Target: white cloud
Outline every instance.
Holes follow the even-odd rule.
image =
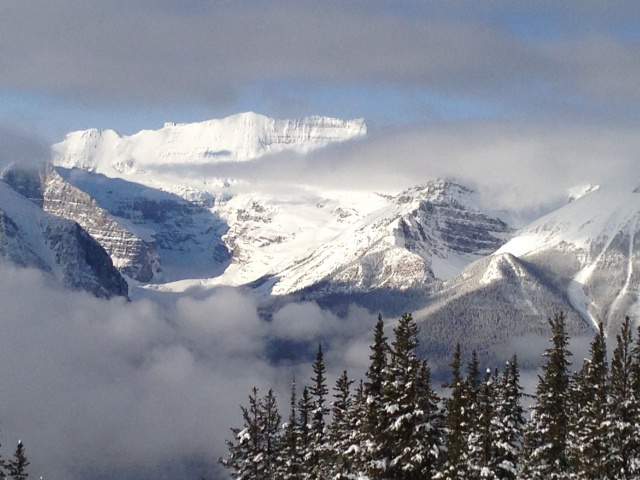
[[[288,307],[271,323],[258,319],[255,300],[232,289],[223,289],[204,299],[181,298],[173,306],[146,301],[100,300],[83,293],[69,292],[51,285],[43,274],[2,263],[0,267],[0,332],[0,415],[5,449],[21,438],[27,446],[31,476],[53,479],[84,478],[96,470],[140,477],[147,468],[193,458],[209,462],[210,468],[225,451],[224,439],[228,437],[229,428],[241,422],[238,404],[246,403],[247,394],[254,384],[264,391],[274,385],[285,413],[291,379],[296,375],[299,387],[308,383],[312,373],[307,358],[298,359],[287,365],[271,366],[264,349],[268,340],[284,333],[282,321],[288,321],[293,330],[302,319],[321,322],[311,336],[307,322],[295,337],[324,342],[330,383],[345,368],[358,370],[359,375],[367,355],[365,345],[374,317],[357,309],[349,319],[340,319],[311,304]]]

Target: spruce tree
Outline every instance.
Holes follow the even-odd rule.
[[[326,406],[327,396],[329,392],[326,381],[326,369],[324,363],[324,359],[322,345],[319,343],[316,358],[313,364],[313,371],[312,384],[309,390],[312,400],[313,407],[311,421],[311,433],[308,464],[316,477],[321,477],[325,471],[325,461],[328,453],[325,435],[325,429],[326,425],[325,418],[330,409]]]
[[[497,480],[493,458],[494,447],[493,449],[492,427],[496,407],[495,400],[497,396],[496,382],[497,378],[491,376],[491,371],[487,370],[480,386],[474,407],[474,421],[470,426],[470,430],[467,449],[464,458],[468,471],[468,478],[475,479],[486,479]]]
[[[349,391],[353,381],[348,378],[346,370],[337,380],[334,389],[334,399],[331,410],[332,418],[328,434],[328,464],[327,472],[330,478],[337,480],[349,479],[353,477],[355,473],[353,466],[352,458],[354,453],[351,448],[355,434],[356,425],[352,425],[350,414],[353,410],[353,399]]]
[[[589,358],[585,359],[582,369],[575,376],[572,389],[571,400],[572,400],[568,452],[573,474],[579,478],[598,480],[607,478],[611,467],[610,462],[608,430],[609,432],[608,395],[608,369],[605,334],[601,322],[599,328],[591,344]]]
[[[364,384],[365,406],[365,417],[360,429],[360,442],[364,449],[365,467],[369,477],[375,480],[384,472],[383,459],[388,456],[385,452],[388,448],[384,438],[386,427],[383,400],[383,393],[384,377],[388,362],[389,346],[384,331],[384,322],[380,314],[374,328],[374,341],[370,347],[371,353],[369,357],[370,362],[366,375],[366,380]]]
[[[22,441],[18,441],[16,449],[13,458],[7,462],[7,466],[9,475],[12,480],[26,480],[29,474],[26,472],[26,468],[29,464],[25,454],[25,450]]]
[[[519,381],[520,376],[517,357],[515,354],[507,364],[502,376],[499,387],[498,398],[495,414],[492,421],[492,461],[497,477],[504,480],[515,480],[517,473],[520,453],[522,449],[525,424],[524,410],[521,404],[522,390]]]
[[[389,364],[385,371],[385,381],[383,387],[383,399],[385,407],[385,421],[388,426],[385,432],[385,441],[387,448],[382,463],[385,467],[384,478],[408,480],[430,478],[435,475],[438,459],[442,450],[441,440],[442,429],[441,420],[437,405],[438,399],[431,386],[430,371],[426,362],[417,358],[416,353],[418,327],[410,314],[404,314],[394,330],[395,338],[391,346]]]
[[[290,411],[288,420],[283,427],[282,449],[280,467],[281,472],[280,477],[284,480],[299,480],[303,477],[301,472],[303,463],[302,447],[300,436],[300,423],[298,411],[296,388],[295,379],[292,383],[290,398]]]
[[[234,437],[234,441],[226,441],[229,455],[226,459],[221,458],[220,463],[229,470],[230,476],[235,480],[258,480],[264,477],[260,477],[259,458],[262,453],[260,420],[260,402],[258,398],[258,389],[254,387],[249,396],[249,407],[240,406],[244,423],[243,428],[231,428]]]
[[[467,465],[464,459],[464,455],[467,450],[468,428],[469,400],[467,384],[461,374],[461,348],[459,342],[455,348],[451,364],[452,372],[451,382],[442,385],[450,390],[450,394],[444,401],[446,415],[444,433],[444,442],[447,448],[447,458],[442,468],[442,478],[454,480],[466,478]]]
[[[302,463],[301,473],[303,479],[312,478],[312,471],[314,467],[315,455],[313,448],[314,442],[313,443],[312,425],[313,411],[314,407],[312,398],[309,392],[309,388],[304,386],[301,397],[298,403],[299,420],[298,435],[299,446]]]
[[[281,442],[280,433],[281,422],[282,418],[278,411],[276,397],[272,389],[270,389],[262,401],[259,416],[260,435],[261,447],[261,460],[258,464],[258,472],[259,478],[263,478],[273,480],[278,472],[282,471],[279,464],[282,459],[280,455]]]
[[[313,364],[313,369],[314,375],[312,378],[312,384],[309,391],[313,400],[314,409],[312,415],[312,430],[317,440],[322,440],[324,436],[325,424],[325,418],[329,411],[326,405],[327,397],[329,391],[326,382],[326,369],[324,363],[324,359],[322,345],[319,343],[316,358]]]
[[[551,347],[545,350],[544,355],[547,360],[543,366],[536,390],[536,405],[532,408],[531,417],[526,433],[525,444],[525,452],[522,459],[521,478],[532,479],[561,479],[566,477],[569,471],[569,465],[567,455],[568,423],[568,402],[570,379],[569,369],[571,353],[568,349],[568,337],[566,332],[565,317],[563,313],[560,313],[548,321],[552,332]]]
[[[636,478],[640,471],[638,467],[638,450],[637,427],[639,410],[638,401],[634,389],[634,374],[636,361],[633,354],[633,335],[631,329],[629,317],[626,317],[616,338],[616,346],[612,356],[609,386],[609,416],[608,421],[611,426],[609,433],[608,444],[610,448],[609,467],[612,479],[623,479]]]
[[[363,381],[361,379],[354,393],[351,407],[347,412],[347,424],[351,426],[351,444],[347,451],[351,461],[351,466],[356,478],[364,478],[368,469],[370,457],[366,448],[366,437],[364,433],[364,426],[366,422],[366,415],[367,399],[365,395],[365,389]]]
[[[476,350],[473,349],[471,359],[467,366],[467,373],[466,378],[467,388],[469,399],[471,405],[475,404],[480,387],[480,382],[481,378],[479,366],[479,362]]]

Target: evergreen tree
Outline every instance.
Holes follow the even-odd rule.
[[[452,380],[442,386],[451,389],[449,397],[444,400],[446,415],[444,433],[444,441],[447,448],[447,459],[442,468],[442,478],[454,480],[466,478],[466,463],[463,456],[467,450],[468,428],[469,400],[467,384],[461,374],[461,346],[457,343],[451,365],[452,371]]]
[[[410,314],[404,314],[394,330],[395,338],[391,346],[389,364],[385,371],[385,379],[383,387],[383,397],[385,408],[385,421],[388,426],[385,433],[385,440],[388,450],[382,462],[385,466],[384,478],[408,480],[430,478],[435,475],[437,463],[442,449],[441,441],[441,419],[437,408],[438,399],[431,386],[429,369],[427,363],[417,358],[415,351],[417,344],[417,325]]]
[[[467,388],[469,399],[470,404],[473,406],[476,402],[478,393],[479,393],[481,376],[480,377],[479,362],[477,352],[473,349],[471,359],[467,366],[467,374],[466,378]]]
[[[325,416],[330,412],[326,405],[326,399],[329,392],[326,382],[326,369],[324,363],[322,345],[319,343],[316,358],[313,364],[313,369],[314,375],[312,379],[312,385],[309,391],[313,399],[314,410],[312,416],[312,428],[313,434],[316,438],[316,441],[320,441],[324,438],[325,422]]]
[[[302,467],[301,471],[303,479],[312,478],[312,471],[314,466],[315,456],[313,450],[312,420],[313,416],[313,401],[309,392],[309,388],[305,386],[298,404],[299,419],[298,436],[299,445],[302,462]]]
[[[324,363],[323,351],[321,343],[318,347],[316,358],[313,364],[313,371],[312,384],[309,390],[312,400],[313,407],[311,421],[311,432],[310,445],[308,453],[308,465],[314,473],[315,477],[322,477],[326,469],[326,458],[328,454],[327,445],[325,435],[325,416],[329,413],[329,409],[326,404],[329,391],[326,382],[326,369]]]
[[[497,477],[504,480],[515,480],[517,473],[520,453],[522,449],[524,429],[526,422],[524,415],[524,410],[521,404],[522,390],[519,381],[520,376],[517,358],[515,354],[507,364],[501,379],[496,410],[492,422],[492,449],[493,463]]]
[[[560,313],[549,319],[552,335],[552,346],[546,349],[544,355],[548,359],[543,367],[536,390],[536,405],[532,408],[531,419],[526,432],[525,445],[525,453],[522,460],[521,478],[530,479],[557,479],[566,478],[569,470],[567,454],[568,420],[568,399],[570,380],[569,370],[571,353],[568,349],[568,338],[566,330],[564,313]]]
[[[7,462],[8,473],[12,480],[27,480],[28,474],[26,471],[26,467],[30,464],[26,457],[25,453],[24,444],[19,440],[13,457],[13,458]]]
[[[261,433],[260,424],[260,402],[258,398],[258,389],[254,387],[249,396],[249,407],[240,406],[244,423],[243,428],[231,428],[234,437],[234,441],[226,441],[229,453],[228,458],[225,459],[221,458],[220,463],[230,471],[231,478],[235,480],[261,480],[259,464],[262,446],[260,437]]]
[[[262,401],[259,416],[260,435],[261,447],[261,460],[258,464],[258,475],[262,478],[273,480],[277,472],[281,471],[279,461],[281,458],[279,454],[281,445],[280,438],[281,415],[278,413],[276,397],[272,389],[270,389]]]
[[[302,477],[301,469],[302,471],[303,459],[302,448],[300,436],[300,422],[298,416],[298,408],[296,394],[296,386],[295,379],[292,383],[290,399],[290,411],[287,423],[283,426],[282,451],[281,469],[280,476],[283,480],[300,480]]]
[[[332,420],[328,434],[329,460],[329,468],[326,469],[331,479],[339,480],[352,478],[356,475],[353,466],[352,457],[354,452],[351,449],[354,436],[354,431],[356,426],[350,423],[352,419],[349,414],[353,411],[353,400],[350,394],[350,387],[354,381],[348,378],[346,370],[336,381],[334,389],[334,399],[331,410],[332,414]]]
[[[350,456],[352,472],[354,472],[356,478],[365,478],[369,463],[370,457],[365,447],[366,441],[364,431],[364,426],[366,422],[366,415],[367,399],[365,395],[365,389],[363,381],[361,379],[354,393],[353,397],[352,406],[347,412],[347,424],[351,426],[351,444],[346,453]]]
[[[492,377],[488,369],[480,386],[474,408],[475,417],[470,429],[467,452],[464,456],[465,461],[469,473],[467,478],[474,479],[486,479],[497,480],[493,460],[493,448],[492,427],[496,405],[493,401],[496,397],[496,377]]]
[[[568,455],[574,475],[578,478],[583,479],[603,480],[608,478],[610,467],[609,442],[608,433],[609,429],[608,398],[608,382],[607,375],[608,369],[605,334],[601,322],[598,331],[591,344],[589,358],[585,360],[581,371],[575,375],[571,396],[572,400],[568,451]]]
[[[616,338],[616,347],[612,355],[609,389],[609,415],[608,422],[611,426],[607,443],[611,449],[609,460],[610,479],[625,479],[636,478],[640,471],[638,467],[638,440],[636,436],[639,409],[638,402],[634,389],[634,374],[636,361],[633,354],[633,335],[631,329],[629,317],[626,317]]]
[[[370,363],[366,375],[367,379],[364,384],[365,405],[365,417],[360,430],[360,442],[364,449],[366,471],[371,479],[377,479],[384,471],[383,459],[388,456],[385,452],[387,448],[384,437],[386,429],[383,396],[384,376],[388,361],[389,346],[384,331],[384,323],[381,315],[379,315],[374,330],[374,342],[370,347],[371,353],[369,357]]]
[[[241,407],[244,424],[243,428],[231,428],[235,441],[226,441],[229,452],[228,458],[219,460],[229,470],[231,477],[236,480],[272,480],[278,470],[279,432],[281,418],[277,411],[276,398],[271,389],[262,401],[258,396],[258,389],[254,387],[249,396],[249,408]]]

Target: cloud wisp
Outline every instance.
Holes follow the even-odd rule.
[[[438,178],[452,178],[477,189],[484,207],[493,210],[509,210],[517,213],[530,212],[534,215],[566,202],[568,189],[579,185],[592,184],[614,185],[622,189],[632,189],[638,186],[640,175],[637,159],[640,141],[634,128],[616,125],[605,127],[584,123],[569,125],[529,122],[463,121],[416,127],[375,134],[366,139],[332,146],[305,155],[289,154],[270,155],[250,162],[227,162],[203,165],[175,165],[175,171],[165,165],[148,168],[158,175],[179,175],[181,179],[191,178],[197,183],[198,179],[216,177],[246,180],[252,189],[290,188],[294,185],[304,185],[326,189],[354,189],[392,193]]]

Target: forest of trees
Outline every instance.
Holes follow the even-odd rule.
[[[220,461],[234,480],[369,479],[373,480],[456,479],[640,479],[640,328],[635,337],[628,317],[616,337],[611,362],[607,359],[606,339],[601,325],[593,340],[588,357],[577,371],[572,370],[564,314],[548,319],[552,335],[533,398],[524,398],[516,356],[500,370],[481,372],[476,354],[463,366],[460,345],[455,350],[451,364],[451,379],[444,385],[449,395],[440,398],[433,387],[428,363],[416,355],[418,328],[409,313],[397,321],[391,342],[385,335],[382,317],[376,323],[365,380],[354,384],[345,371],[336,381],[330,396],[321,346],[318,350],[310,385],[299,390],[292,384],[289,408],[284,421],[278,410],[273,390],[261,397],[257,389],[251,390],[248,406],[242,408],[244,425],[232,429],[234,439],[228,442],[228,455]]]

